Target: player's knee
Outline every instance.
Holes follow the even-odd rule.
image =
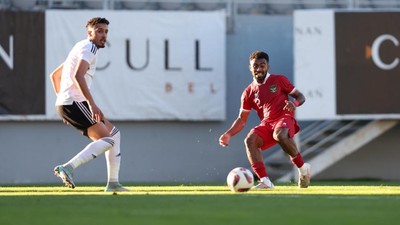
[[[252,147],[257,146],[256,139],[254,135],[249,134],[244,140],[244,142],[245,146],[246,146],[251,149]]]
[[[245,146],[249,146],[251,144],[251,140],[250,136],[247,136],[244,140],[244,142]]]
[[[287,131],[286,131],[283,129],[276,129],[278,130],[274,131],[273,136],[274,140],[276,140],[278,142],[284,141],[284,140],[288,139],[288,135]]]

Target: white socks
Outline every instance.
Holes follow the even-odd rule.
[[[306,163],[304,163],[302,167],[298,168],[298,170],[301,176],[302,175],[306,175],[308,172],[306,167]]]
[[[114,146],[107,151],[105,152],[105,156],[107,164],[108,183],[113,182],[118,183],[119,181],[119,173],[121,160],[120,147],[120,141],[121,137],[120,132],[116,127],[113,127],[112,131],[110,133],[112,136],[114,140]]]
[[[121,160],[120,147],[120,141],[121,137],[120,132],[115,126],[110,133],[112,137],[108,137],[102,138],[89,144],[80,152],[69,161],[62,166],[66,167],[71,170],[71,171],[95,158],[103,153],[105,153],[107,168],[108,183],[119,183],[119,173]]]
[[[105,137],[93,142],[89,144],[80,152],[69,161],[62,166],[72,167],[72,169],[75,169],[83,164],[84,164],[95,158],[111,148],[114,144],[114,139],[109,137]]]

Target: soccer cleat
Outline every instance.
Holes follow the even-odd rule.
[[[274,187],[273,183],[271,182],[268,183],[270,184],[267,184],[263,182],[259,182],[256,186],[252,187],[253,190],[268,189],[273,189]]]
[[[127,188],[123,187],[120,183],[116,183],[112,182],[113,183],[108,183],[104,191],[107,192],[125,192],[130,191]]]
[[[310,183],[311,173],[311,165],[305,162],[303,166],[305,170],[305,174],[302,175],[299,171],[299,179],[298,184],[299,188],[306,188],[308,187]]]
[[[59,165],[54,168],[54,173],[56,176],[61,178],[63,183],[68,187],[74,189],[75,187],[75,185],[72,178],[72,173],[63,167],[64,166]]]

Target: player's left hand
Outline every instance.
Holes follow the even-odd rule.
[[[286,110],[291,111],[289,112],[294,112],[296,108],[296,105],[291,101],[285,100],[285,105],[283,109]]]

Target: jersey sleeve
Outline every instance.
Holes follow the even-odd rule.
[[[93,51],[93,44],[88,44],[84,46],[83,47],[81,50],[79,55],[80,59],[84,60],[90,64],[94,60],[95,56],[95,55]]]
[[[280,75],[279,78],[282,90],[284,92],[289,94],[290,93],[295,89],[294,85],[292,84],[286,76],[282,75]]]
[[[248,87],[242,92],[241,99],[241,110],[251,110],[252,106],[251,105],[250,92],[250,88]]]

